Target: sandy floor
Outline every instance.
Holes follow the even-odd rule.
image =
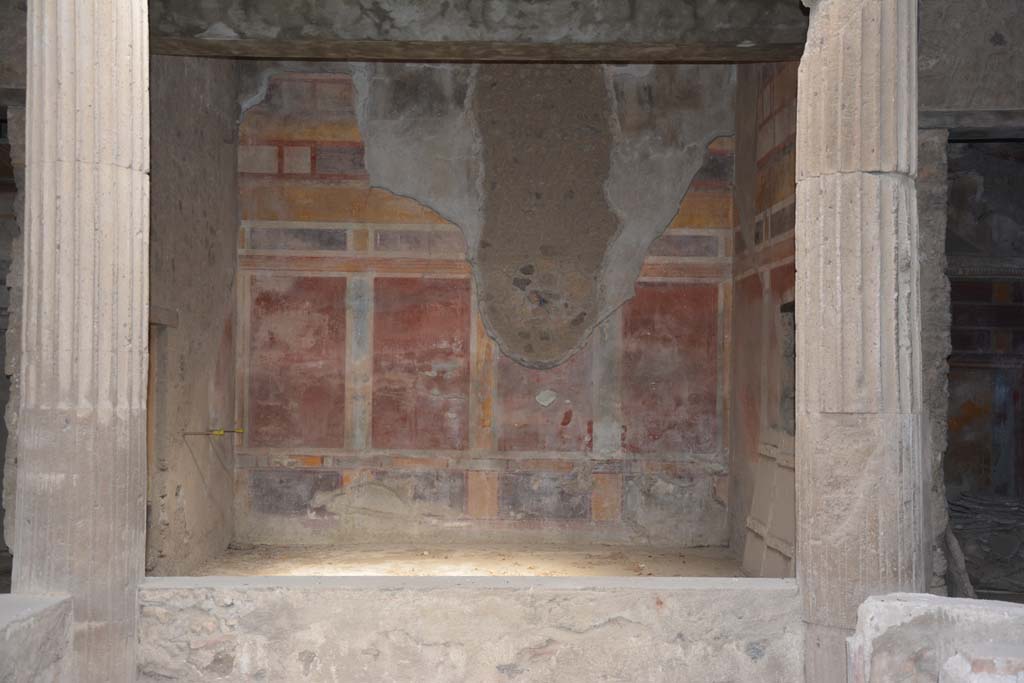
[[[687,576],[743,576],[739,566],[725,548],[681,549],[654,549],[598,545],[567,548],[518,545],[480,546],[382,545],[355,545],[342,548],[309,546],[288,547],[272,546],[254,546],[232,549],[198,569],[197,575],[266,576],[304,575],[309,576]]]

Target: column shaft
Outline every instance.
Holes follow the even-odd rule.
[[[846,664],[844,634],[852,633],[859,604],[871,594],[924,590],[927,565],[926,494],[930,472],[922,457],[924,433],[921,396],[921,330],[917,207],[915,181],[917,147],[916,0],[814,0],[799,81],[797,159],[797,397],[798,575],[808,627],[807,674],[817,680],[843,680]]]
[[[147,4],[142,0],[83,0],[73,3],[50,0],[29,0],[27,111],[25,269],[22,380],[18,441],[19,454],[14,591],[21,593],[68,593],[73,597],[75,666],[79,681],[126,681],[135,679],[136,590],[144,571],[146,441],[145,433],[148,279],[149,142]]]

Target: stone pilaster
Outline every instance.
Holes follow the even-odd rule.
[[[373,306],[374,302],[373,277],[366,275],[355,275],[347,278],[346,289],[346,400],[345,404],[346,416],[345,440],[347,449],[355,451],[370,448],[372,428],[373,336]]]
[[[930,472],[922,457],[924,434],[921,392],[921,331],[917,207],[915,182],[917,145],[916,43],[917,3],[913,0],[819,0],[811,4],[810,28],[799,77],[797,161],[797,395],[798,575],[808,627],[807,680],[845,680],[845,638],[855,626],[858,606],[869,594],[924,590],[928,561],[926,494]]]
[[[29,5],[23,347],[18,443],[19,458],[14,591],[20,593],[68,593],[73,597],[75,679],[85,681],[126,681],[135,679],[136,590],[144,571],[146,441],[145,437],[148,277],[149,142],[147,5],[143,0],[83,1],[30,0]]]

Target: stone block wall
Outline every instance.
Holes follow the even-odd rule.
[[[280,73],[269,80],[265,98],[242,116],[239,147],[239,422],[247,431],[237,442],[236,539],[243,542],[314,543],[405,537],[445,540],[613,541],[686,545],[721,545],[727,542],[725,504],[728,304],[732,223],[733,139],[716,138],[665,234],[651,246],[633,299],[601,324],[582,349],[567,362],[548,370],[527,369],[503,356],[483,329],[461,231],[424,205],[369,185],[350,76],[328,73]],[[594,435],[597,423],[616,425],[611,436]]]
[[[792,314],[782,308],[794,302],[795,272],[794,258],[796,105],[797,63],[742,65],[738,68],[734,253],[732,281],[732,330],[730,348],[732,368],[730,529],[731,545],[741,555],[743,551],[747,518],[754,495],[758,456],[763,444],[790,441],[795,432],[795,389]]]
[[[849,682],[854,683],[879,683],[896,680],[933,681],[944,683],[1015,683],[1024,677],[1024,647],[1021,643],[1020,634],[1024,625],[1024,606],[1007,602],[945,598],[930,595],[899,593],[868,598],[859,608],[856,634],[848,640]]]

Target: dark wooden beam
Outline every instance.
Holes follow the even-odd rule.
[[[450,62],[570,62],[593,63],[734,63],[790,61],[799,59],[803,50],[803,43],[783,43],[762,45],[635,43],[550,43],[454,41],[313,40],[291,39],[219,39],[154,36],[149,40],[153,54],[189,56],[239,58],[354,61]]]

